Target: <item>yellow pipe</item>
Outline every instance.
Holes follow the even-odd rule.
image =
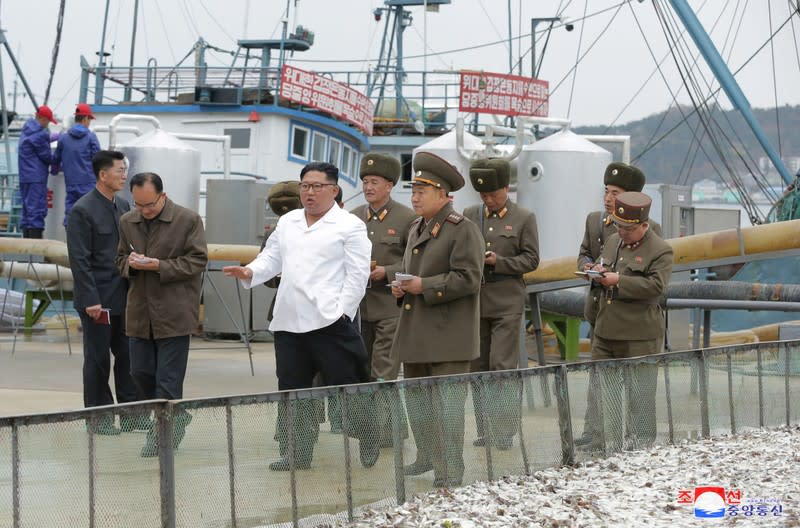
[[[746,255],[800,248],[800,219],[750,227],[739,230],[733,229],[666,240],[674,250],[674,263],[683,264],[705,260],[739,256],[741,244]],[[542,261],[538,269],[525,275],[526,283],[541,283],[572,279],[576,268],[577,257],[561,257]]]

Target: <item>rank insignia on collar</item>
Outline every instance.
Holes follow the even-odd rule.
[[[390,228],[387,230],[387,234],[390,235],[396,235],[396,230],[392,228]]]
[[[383,221],[387,214],[388,214],[388,210],[387,209],[383,209],[383,210],[378,216],[379,221]]]
[[[433,227],[431,230],[431,237],[436,238],[441,228],[441,224],[437,222]]]
[[[502,219],[508,212],[508,208],[506,207],[502,207],[504,208],[497,213],[499,217],[500,218]]]
[[[505,225],[504,228],[507,231],[513,231],[513,226],[511,225]]]

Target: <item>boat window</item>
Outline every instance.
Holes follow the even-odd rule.
[[[328,158],[328,162],[338,167],[340,166],[339,158],[341,149],[342,143],[338,140],[331,138]]]
[[[340,168],[340,172],[350,175],[351,171],[350,169],[351,165],[351,156],[352,150],[349,146],[345,145],[343,146],[342,165]]]
[[[354,149],[352,150],[351,151],[351,160],[350,165],[353,169],[354,174],[358,171],[359,163],[358,156],[358,152]]]
[[[312,156],[312,161],[325,161],[326,143],[327,137],[323,134],[314,131],[313,137]]]
[[[309,130],[298,126],[293,126],[292,141],[291,151],[293,156],[304,159],[308,159],[308,148]]]
[[[224,135],[230,136],[231,140],[231,149],[250,149],[250,142],[251,130],[248,128],[239,129],[227,128],[222,131]]]

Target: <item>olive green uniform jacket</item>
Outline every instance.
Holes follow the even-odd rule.
[[[416,217],[415,213],[409,208],[390,199],[378,212],[373,213],[367,204],[355,208],[350,212],[366,223],[368,236],[372,244],[371,259],[378,266],[384,266],[386,271],[386,279],[370,282],[360,306],[361,320],[373,322],[398,317],[400,313],[395,299],[387,285],[394,280],[395,273],[402,270],[402,259],[408,239],[410,225]]]
[[[603,211],[595,211],[588,214],[586,220],[584,236],[580,249],[577,261],[577,269],[582,272],[584,264],[597,262],[600,257],[605,242],[611,235],[616,233],[616,226],[612,221],[606,220],[607,214]],[[603,291],[602,286],[592,281],[584,305],[584,318],[594,326],[598,310],[600,299]],[[648,225],[658,236],[662,235],[661,225],[651,220]]]
[[[635,247],[622,244],[618,234],[611,235],[606,242],[601,255],[610,269],[620,274],[619,284],[609,289],[603,288],[594,330],[595,335],[607,340],[654,340],[663,338],[665,331],[665,321],[659,301],[665,292],[671,276],[673,253],[671,246],[662,239],[652,230],[648,229],[643,238]]]
[[[479,297],[484,248],[484,244],[477,226],[453,210],[452,205],[448,204],[425,225],[421,218],[412,223],[403,259],[403,271],[422,278],[423,293],[418,295],[407,294],[400,300],[401,312],[393,346],[393,356],[396,347],[404,363],[432,363],[473,360],[479,353]],[[420,235],[419,226],[424,226]]]
[[[128,336],[149,339],[157,339],[190,335],[198,329],[201,279],[208,260],[204,228],[200,216],[195,212],[178,205],[167,198],[160,215],[148,223],[138,210],[132,210],[120,218],[120,238],[117,252],[116,265],[121,275],[129,280],[129,287],[126,311],[126,332]],[[128,259],[132,245],[138,253],[160,260],[159,272],[129,269]]]
[[[487,218],[485,205],[477,205],[465,209],[464,216],[478,226],[481,231],[485,246],[483,251],[494,251],[498,257],[495,266],[484,266],[483,283],[481,287],[480,304],[481,317],[495,317],[512,314],[522,314],[524,310],[526,286],[522,277],[524,273],[535,270],[539,263],[538,234],[536,216],[532,213],[509,200],[499,212],[492,212]]]

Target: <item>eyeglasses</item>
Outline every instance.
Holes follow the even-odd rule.
[[[160,194],[156,200],[146,204],[140,204],[134,201],[134,206],[138,209],[150,209],[155,208],[158,204],[160,200],[164,195]]]
[[[313,189],[314,192],[319,192],[326,186],[335,186],[338,184],[332,183],[319,183],[315,182],[315,183],[302,182],[300,185],[300,189],[303,193]]]

